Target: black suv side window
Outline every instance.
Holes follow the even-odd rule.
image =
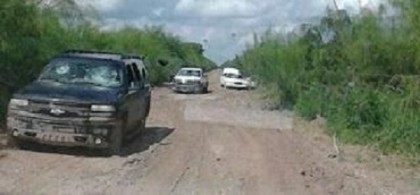
[[[127,75],[129,87],[135,87],[137,84],[137,79],[135,77],[133,69],[131,65],[128,65],[126,66],[127,70]]]
[[[130,66],[132,66],[134,72],[135,78],[136,76],[137,81],[141,82],[142,81],[142,77],[138,68],[137,64],[134,63]]]

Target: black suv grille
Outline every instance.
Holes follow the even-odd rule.
[[[88,117],[89,115],[90,109],[90,105],[73,103],[52,102],[44,101],[31,101],[30,104],[32,113],[37,114],[60,118],[81,118]]]

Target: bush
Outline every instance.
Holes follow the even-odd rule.
[[[307,90],[302,91],[294,106],[294,108],[300,115],[306,119],[310,120],[315,119],[318,115],[322,116],[326,116],[327,115],[328,103],[329,103],[328,98],[329,100],[327,89],[326,89],[321,86],[312,86]]]
[[[331,108],[329,116],[330,121],[329,122],[330,126],[335,133],[346,141],[366,144],[372,142],[374,137],[382,130],[385,123],[388,119],[388,113],[386,101],[382,99],[382,94],[376,91],[367,89],[354,89],[340,99],[339,98]]]
[[[365,12],[350,19],[344,11],[328,11],[326,15],[318,25],[302,25],[300,35],[291,33],[286,35],[268,32],[261,38],[262,42],[257,42],[234,60],[226,64],[238,67],[256,76],[262,84],[272,91],[271,97],[284,108],[293,108],[298,114],[307,119],[313,119],[319,115],[327,118],[329,132],[348,142],[362,144],[371,144],[379,147],[385,152],[394,152],[417,156],[420,154],[420,145],[418,141],[420,137],[420,98],[419,94],[420,78],[420,46],[419,42],[420,32],[420,15],[417,11],[420,5],[416,0],[404,1],[395,0],[396,9],[401,9],[401,15],[390,18],[383,10],[376,14]]]
[[[389,116],[387,121],[385,121],[384,130],[377,135],[377,140],[378,138],[380,148],[387,152],[398,151],[404,153],[413,155],[420,151],[420,144],[418,140],[420,140],[420,78],[405,77],[402,82],[404,89],[401,93],[396,95],[392,93],[388,98],[389,103],[387,108]]]

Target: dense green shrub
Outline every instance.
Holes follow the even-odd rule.
[[[388,115],[388,120],[384,124],[384,130],[378,133],[377,136],[380,148],[387,152],[394,151],[403,151],[409,154],[418,154],[420,147],[420,96],[420,78],[418,77],[406,77],[401,80],[401,84],[405,90],[401,91],[397,94],[393,92],[386,91],[389,104],[387,105]]]
[[[347,16],[345,11],[328,11],[326,15],[318,25],[302,25],[300,35],[267,33],[262,40],[246,50],[243,54],[227,64],[241,68],[246,72],[254,74],[263,86],[268,86],[273,91],[271,96],[283,107],[292,108],[304,118],[313,119],[319,115],[327,118],[328,124],[328,131],[345,141],[353,143],[376,145],[385,152],[397,152],[418,156],[420,152],[420,93],[420,15],[418,11],[420,4],[416,1],[394,1],[395,9],[401,9],[401,15],[389,16],[383,8],[377,15],[367,11],[357,16],[351,18]]]
[[[328,111],[328,107],[331,102],[329,101],[328,90],[327,88],[320,86],[310,86],[307,90],[303,90],[300,94],[295,103],[294,108],[301,116],[309,120],[314,119],[318,116],[316,115],[322,116],[326,116]]]

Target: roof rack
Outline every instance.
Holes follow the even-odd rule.
[[[117,60],[132,59],[138,59],[142,60],[146,57],[142,57],[137,55],[126,55],[121,53],[111,52],[98,51],[80,50],[68,50],[64,52],[64,54],[69,55],[83,57],[87,57],[105,59]]]

